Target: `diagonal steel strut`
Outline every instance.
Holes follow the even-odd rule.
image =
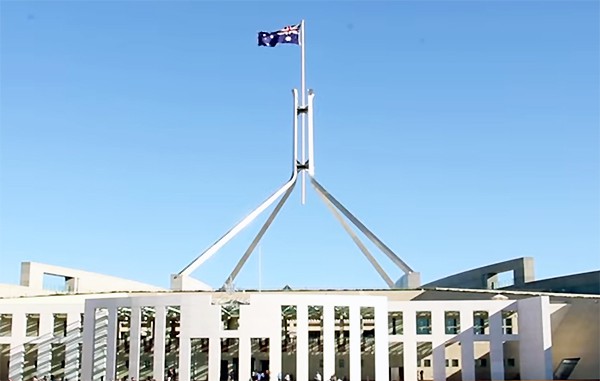
[[[292,127],[293,131],[292,141],[293,145],[292,172],[291,178],[288,181],[248,215],[226,233],[177,274],[179,278],[187,277],[201,265],[209,259],[234,237],[254,220],[259,215],[282,195],[291,190],[294,186],[299,172],[298,164],[298,118],[299,114],[298,99],[298,93],[296,89],[292,89],[293,103],[293,123]],[[277,213],[271,216],[274,218]],[[288,195],[283,198],[287,199]],[[281,208],[278,203],[279,209]]]
[[[314,177],[310,176],[310,180],[315,189],[330,202],[347,218],[392,261],[406,274],[414,272],[405,262],[401,259],[361,222],[327,191],[325,189]]]
[[[296,184],[296,181],[294,181],[289,189],[285,193],[281,199],[277,204],[246,251],[241,258],[232,272],[227,279],[224,285],[230,284],[231,285],[250,256],[277,215],[285,203],[292,192]]]
[[[394,283],[393,281],[365,246],[360,239],[343,218],[340,213],[335,207],[319,189],[315,189],[322,200],[352,239],[373,266],[375,269],[390,288],[394,288]]]
[[[260,205],[225,234],[201,254],[178,274],[180,276],[187,276],[205,262],[236,235],[254,220],[259,215],[283,194],[293,186],[297,178],[295,171],[290,180],[286,183],[268,198]]]

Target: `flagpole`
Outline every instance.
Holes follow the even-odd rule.
[[[306,107],[306,90],[305,67],[305,23],[303,19],[300,26],[300,35],[301,57],[301,107]],[[305,164],[306,160],[306,150],[305,146],[306,140],[306,117],[305,113],[301,113],[301,138],[302,164]],[[305,171],[302,171],[302,183],[301,202],[303,206],[306,201],[306,175]]]
[[[262,250],[261,246],[259,246],[258,265],[258,291],[260,292],[262,289]]]

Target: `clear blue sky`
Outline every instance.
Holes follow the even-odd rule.
[[[0,282],[17,282],[20,261],[37,261],[125,277],[167,287],[170,273],[176,273],[288,179],[291,165],[291,88],[299,86],[299,47],[257,48],[255,35],[307,19],[307,85],[315,90],[316,178],[427,281],[474,267],[523,256],[535,256],[538,279],[600,269],[599,109],[600,99],[599,3],[595,1],[562,1],[230,2],[84,1],[1,2],[1,205]],[[312,190],[304,207],[297,189],[262,242],[262,287],[386,287]],[[261,224],[257,222],[193,274],[196,278],[220,287]],[[258,287],[258,257],[256,252],[238,278],[237,287]],[[402,275],[380,253],[375,254],[395,279]]]

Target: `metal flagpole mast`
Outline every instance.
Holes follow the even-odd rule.
[[[262,289],[262,249],[260,245],[258,248],[259,249],[258,262],[258,287],[259,293]]]
[[[276,191],[183,269],[171,277],[171,290],[197,290],[200,285],[190,277],[191,273],[208,260],[225,245],[236,236],[268,208],[275,204],[274,208],[224,284],[225,289],[233,289],[234,280],[269,228],[292,192],[298,180],[299,172],[302,172],[302,204],[305,205],[306,189],[306,175],[319,196],[341,224],[344,229],[375,268],[389,287],[415,288],[420,286],[420,274],[414,271],[323,187],[314,177],[315,170],[314,151],[314,116],[313,109],[315,93],[311,90],[307,91],[305,73],[305,22],[301,19],[301,23],[286,27],[276,32],[258,32],[258,45],[273,47],[279,43],[298,43],[301,48],[301,88],[302,95],[299,100],[297,88],[292,90],[293,98],[293,165],[291,178]],[[394,283],[354,232],[344,217],[360,231],[404,273],[398,282]],[[263,282],[263,271],[262,248],[258,245],[258,289],[262,292]],[[302,150],[301,159],[298,154],[299,145]],[[298,132],[299,123],[302,133]],[[295,39],[298,32],[298,40]]]
[[[305,66],[305,21],[302,19],[300,26],[300,35],[301,57],[301,107],[306,107],[306,89]],[[301,113],[301,152],[302,165],[304,165],[306,161],[306,149],[305,145],[306,141],[306,118],[305,113]],[[302,171],[301,203],[304,205],[306,201],[306,175],[305,171]]]

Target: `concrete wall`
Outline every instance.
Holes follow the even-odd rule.
[[[0,359],[5,361],[0,368],[0,380],[23,381],[25,376],[32,376],[34,373],[40,377],[53,375],[59,377],[66,377],[70,380],[77,380],[79,371],[79,353],[81,341],[81,317],[84,310],[84,303],[88,295],[57,295],[49,296],[10,298],[0,298],[0,316],[10,316],[8,328],[4,323],[0,321]],[[66,314],[66,328],[57,330],[55,324],[55,318],[62,320]],[[94,295],[98,298],[118,296],[120,294]],[[9,368],[5,366],[7,357],[10,362]],[[34,314],[35,319],[27,317]],[[61,366],[64,359],[65,367]],[[60,318],[54,315],[61,314]]]
[[[519,347],[521,364],[521,379],[527,380],[546,379],[552,379],[552,349],[551,326],[551,319],[549,299],[546,295],[538,298],[534,298],[522,299],[518,301],[519,311],[528,310],[527,314],[519,313],[520,345]]]
[[[52,374],[59,376],[67,374],[68,378],[72,380],[76,380],[79,366],[78,359],[80,323],[83,306],[84,298],[80,296],[64,296],[62,297],[46,297],[0,300],[0,314],[9,314],[11,318],[11,328],[0,337],[0,345],[8,348],[9,370],[4,367],[0,367],[0,379],[18,381],[26,377],[31,377],[35,374],[48,376]],[[53,322],[55,314],[63,314],[67,316],[67,330],[59,335],[55,333]],[[30,314],[40,315],[34,323],[26,317]],[[66,368],[61,367],[61,358],[65,360]],[[53,356],[53,348],[58,352],[62,349],[62,353],[58,353]],[[6,352],[0,356],[6,360]],[[28,323],[37,325],[29,328]]]
[[[113,378],[117,367],[116,332],[115,318],[118,308],[126,307],[131,309],[137,321],[132,320],[132,327],[138,327],[140,316],[134,313],[143,307],[152,307],[156,312],[156,333],[154,345],[154,378],[158,381],[164,381],[162,369],[164,363],[165,307],[176,306],[181,310],[179,337],[179,375],[182,380],[188,380],[190,368],[190,339],[195,338],[209,338],[209,380],[220,380],[221,360],[220,339],[225,338],[235,338],[239,340],[239,372],[241,381],[250,376],[250,338],[268,338],[270,342],[269,353],[271,372],[276,374],[282,371],[281,334],[281,305],[293,305],[297,307],[296,379],[308,379],[319,365],[310,366],[307,306],[321,306],[323,313],[323,367],[319,370],[324,376],[336,372],[334,333],[335,324],[333,316],[335,306],[348,306],[350,313],[350,355],[348,364],[350,377],[360,379],[360,373],[370,369],[361,369],[360,326],[360,307],[365,306],[375,308],[375,353],[373,363],[372,373],[367,377],[385,380],[388,372],[387,333],[387,299],[379,296],[355,296],[308,294],[255,294],[249,296],[249,304],[240,304],[240,323],[235,330],[225,330],[221,320],[221,302],[212,299],[211,293],[175,293],[170,294],[107,299],[91,299],[86,302],[86,316],[96,316],[98,309],[106,309],[108,316],[106,358],[105,367],[95,368],[98,341],[94,332],[97,323],[92,319],[87,319],[84,331],[84,345],[82,374],[85,379]],[[137,360],[140,348],[130,347],[129,353],[130,363],[129,376],[138,378]],[[227,298],[227,294],[221,293],[220,298]],[[131,337],[137,337],[138,333],[133,332]],[[96,368],[105,373],[97,373]]]
[[[77,293],[107,292],[130,291],[162,291],[166,289],[139,282],[121,278],[79,270],[32,262],[23,262],[21,265],[21,286],[27,287],[36,290],[43,290],[43,282],[45,274],[65,277],[67,282],[68,292]]]
[[[535,281],[518,286],[514,286],[506,287],[507,290],[514,290],[546,292],[568,293],[587,294],[591,294],[600,295],[600,271],[592,271],[594,272],[589,272]]]
[[[47,295],[54,294],[55,292],[43,290],[35,288],[32,288],[25,286],[9,284],[0,284],[0,297],[13,297],[32,296]]]
[[[600,379],[600,298],[573,298],[564,301],[569,304],[566,312],[555,328],[553,334],[553,370],[557,368],[561,360],[567,358],[579,358],[581,359],[571,375],[569,379]]]
[[[534,271],[534,259],[531,257],[524,257],[503,262],[492,264],[463,272],[440,279],[422,286],[424,288],[442,287],[455,288],[463,288],[482,289],[495,288],[490,286],[489,280],[499,273],[510,271],[514,271],[514,284],[516,288],[526,283],[535,280]]]
[[[600,354],[598,340],[600,321],[599,298],[554,297],[556,305],[543,302],[548,298],[517,294],[518,301],[501,298],[490,299],[493,293],[446,292],[432,290],[430,298],[437,300],[403,300],[410,293],[399,291],[308,292],[219,293],[211,292],[149,293],[130,293],[50,296],[0,299],[0,314],[11,314],[11,333],[7,336],[4,329],[0,329],[0,361],[8,357],[11,362],[11,370],[0,368],[0,380],[11,374],[12,381],[21,381],[25,367],[37,361],[38,368],[25,374],[63,374],[57,363],[64,357],[67,365],[64,374],[71,381],[78,372],[79,322],[84,303],[93,300],[94,305],[85,311],[86,343],[95,343],[96,347],[84,357],[84,371],[93,372],[95,381],[110,374],[134,376],[141,375],[140,362],[140,329],[134,322],[140,320],[140,307],[153,306],[156,310],[157,326],[164,326],[153,344],[154,348],[165,348],[166,320],[165,306],[180,306],[179,345],[170,353],[153,352],[153,375],[162,375],[164,363],[175,363],[173,354],[178,352],[181,380],[185,375],[191,338],[204,337],[214,338],[209,347],[220,356],[210,359],[210,379],[219,380],[220,359],[233,358],[232,354],[220,355],[220,337],[240,337],[239,358],[250,357],[250,338],[267,337],[271,342],[268,353],[254,357],[268,356],[274,373],[280,369],[311,378],[323,358],[322,374],[333,373],[350,376],[360,374],[363,379],[377,375],[377,381],[387,378],[387,366],[403,367],[405,381],[413,381],[420,370],[424,370],[424,378],[440,380],[509,379],[516,375],[525,357],[528,365],[547,369],[548,330],[546,322],[550,319],[555,338],[552,344],[553,359],[552,370],[563,357],[582,357],[573,378],[600,378],[597,359]],[[333,306],[350,306],[350,346],[360,346],[361,329],[360,306],[376,307],[376,338],[373,350],[348,352],[341,368],[334,344],[335,323],[332,319]],[[297,313],[297,350],[294,356],[281,352],[281,305],[298,305],[301,312],[309,305],[324,305],[322,337],[326,351],[314,354],[308,342],[308,317],[305,312]],[[221,319],[221,303],[232,297],[241,298],[240,327],[233,331],[223,330]],[[130,340],[127,349],[122,346],[117,316],[118,307],[131,312]],[[517,311],[519,322],[516,335],[502,332],[502,311]],[[490,323],[483,335],[475,335],[473,329],[473,311],[488,311]],[[403,333],[388,335],[388,311],[401,311],[403,315]],[[460,311],[460,333],[445,334],[445,311]],[[55,313],[65,314],[70,328],[66,337],[56,337],[53,332],[53,317]],[[431,334],[417,334],[417,311],[431,312]],[[29,313],[39,314],[39,334],[26,337]],[[417,347],[418,342],[431,342],[429,353],[421,353]],[[402,342],[402,351],[389,356],[389,347]],[[240,372],[251,372],[249,361],[240,361]],[[417,366],[417,356],[430,360],[431,366]],[[459,359],[459,367],[445,366],[445,359]],[[65,354],[51,354],[52,344],[65,344],[57,350]],[[506,367],[507,358],[517,361],[515,369]],[[479,367],[475,361],[481,358],[487,359],[487,367]],[[527,348],[519,350],[521,338],[527,339]],[[412,292],[413,297],[423,297],[430,292]],[[468,300],[473,295],[485,300]],[[110,358],[114,359],[110,367],[105,361]],[[95,307],[104,307],[103,313],[98,312]]]
[[[273,374],[280,371],[295,372],[296,379],[309,379],[317,369],[324,375],[333,374],[348,375],[353,380],[368,379],[387,380],[390,342],[403,342],[402,361],[405,380],[415,380],[420,369],[424,370],[426,378],[439,380],[458,372],[463,380],[474,380],[476,375],[475,359],[487,356],[488,379],[505,380],[506,373],[504,366],[505,358],[514,354],[505,353],[504,342],[519,340],[518,335],[504,334],[502,330],[502,310],[514,311],[518,304],[510,300],[456,301],[408,301],[391,302],[385,298],[366,295],[321,295],[317,293],[273,294],[252,294],[240,307],[240,326],[233,331],[222,329],[219,303],[208,294],[180,293],[87,301],[86,316],[94,316],[92,311],[106,307],[109,322],[107,334],[109,345],[107,349],[106,366],[98,368],[101,373],[94,372],[91,378],[110,377],[121,357],[110,345],[116,345],[115,317],[119,308],[132,308],[134,312],[138,307],[151,306],[157,311],[157,341],[164,335],[164,317],[160,317],[165,306],[176,305],[181,307],[179,362],[179,374],[184,380],[189,371],[189,339],[199,337],[210,338],[209,373],[210,380],[220,378],[220,362],[223,358],[219,348],[220,339],[224,337],[238,338],[239,342],[239,371],[241,379],[250,374],[249,359],[249,338],[257,337],[270,338],[269,358]],[[342,370],[335,349],[333,311],[334,306],[349,306],[350,352]],[[296,357],[281,354],[281,305],[298,305]],[[309,349],[306,307],[310,305],[323,306],[323,352],[315,354]],[[360,309],[363,305],[375,307],[375,340],[373,349],[360,350],[361,325]],[[489,311],[489,328],[487,333],[476,337],[473,333],[473,311]],[[461,330],[460,334],[445,334],[444,314],[446,310],[460,311]],[[388,311],[402,311],[404,331],[400,334],[387,336]],[[430,311],[432,319],[430,334],[417,334],[416,315],[418,311]],[[85,347],[83,375],[92,375],[92,369],[87,364],[96,363],[93,353],[99,353],[92,347]],[[156,364],[164,364],[163,342],[155,342]],[[431,342],[431,353],[419,353],[418,342]],[[460,365],[454,368],[445,366],[445,359],[460,359]],[[417,358],[431,360],[431,366],[417,366]],[[478,349],[475,341],[487,343],[487,352]],[[159,381],[164,377],[157,368],[152,376]],[[462,343],[446,350],[447,342]],[[83,340],[91,344],[96,340],[91,335]],[[292,361],[296,361],[294,370],[285,369]],[[136,377],[136,369],[130,369],[129,376]],[[95,322],[87,321],[88,327],[94,327]],[[519,313],[528,315],[528,307]]]

